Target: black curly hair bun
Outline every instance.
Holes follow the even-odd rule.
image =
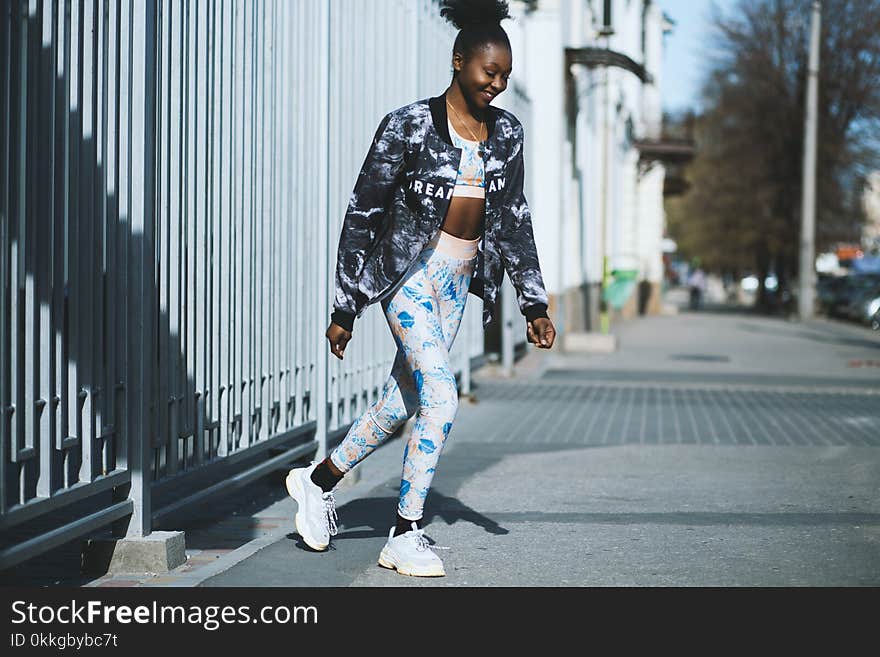
[[[509,3],[505,0],[442,0],[440,14],[448,21],[460,30],[470,26],[490,24],[499,24],[503,19],[511,17],[509,13]]]

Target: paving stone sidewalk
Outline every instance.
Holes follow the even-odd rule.
[[[396,500],[401,442],[382,449],[389,462],[388,479],[340,509],[341,531],[332,550],[318,555],[303,548],[293,533],[219,575],[204,581],[203,586],[315,586],[746,585],[878,585],[880,572],[880,371],[856,365],[880,356],[880,339],[868,331],[819,320],[803,323],[727,313],[683,313],[676,316],[645,317],[616,325],[621,347],[614,355],[575,355],[531,350],[526,374],[507,380],[489,367],[474,376],[474,403],[463,403],[426,506],[427,532],[447,566],[447,578],[407,578],[375,564]]]

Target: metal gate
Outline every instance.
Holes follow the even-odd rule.
[[[130,536],[144,535],[195,502],[242,485],[292,459],[321,453],[379,393],[393,361],[395,346],[379,310],[365,314],[343,363],[330,356],[323,333],[327,327],[336,241],[350,190],[375,127],[385,111],[442,90],[449,81],[449,52],[454,32],[439,16],[434,0],[16,0],[4,3],[0,23],[0,302],[0,569],[108,525]],[[473,296],[452,354],[466,385],[471,360],[482,352],[481,308]]]

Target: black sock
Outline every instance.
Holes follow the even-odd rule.
[[[311,481],[318,486],[326,493],[333,489],[343,476],[336,476],[330,469],[328,465],[329,457],[316,466],[311,475]]]
[[[406,519],[401,517],[398,512],[396,520],[396,527],[393,536],[397,536],[412,530],[412,523],[415,522],[418,528],[421,528],[421,519],[415,521]]]

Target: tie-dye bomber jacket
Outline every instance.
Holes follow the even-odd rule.
[[[462,150],[454,146],[448,131],[445,94],[417,101],[387,113],[380,122],[352,192],[343,223],[338,248],[332,321],[351,332],[355,318],[393,289],[443,223],[451,201]],[[494,320],[496,297],[505,268],[516,291],[519,309],[527,320],[546,316],[548,302],[533,236],[530,212],[524,194],[523,126],[512,113],[490,105],[486,122],[489,135],[482,148],[486,176],[484,230],[478,245],[477,263],[468,291],[483,299],[483,327]]]

